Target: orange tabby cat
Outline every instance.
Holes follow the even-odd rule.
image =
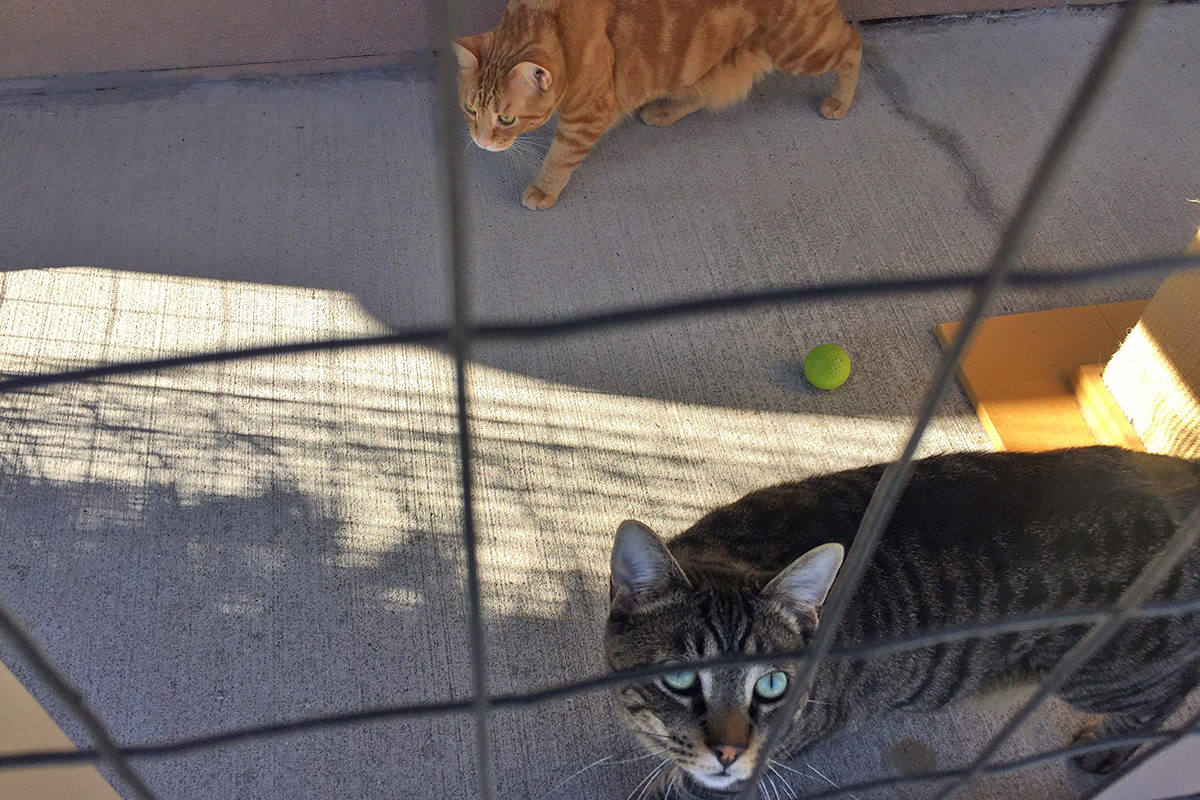
[[[553,206],[574,169],[598,140],[622,115],[641,108],[641,118],[649,124],[666,126],[701,108],[720,108],[745,96],[757,79],[776,68],[794,74],[836,73],[836,88],[819,106],[823,116],[837,119],[847,114],[856,87],[861,57],[861,35],[846,22],[834,0],[512,0],[494,31],[458,39],[454,47],[460,66],[459,89],[462,106],[476,145],[493,152],[508,148],[519,134],[544,124],[557,109],[560,121],[538,178],[524,190],[523,205],[535,210]]]

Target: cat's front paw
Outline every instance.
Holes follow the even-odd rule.
[[[1073,762],[1082,770],[1093,774],[1106,775],[1113,772],[1126,761],[1136,748],[1115,748],[1111,750],[1097,751],[1086,753],[1073,757]],[[1075,736],[1072,744],[1091,744],[1099,741],[1098,725],[1090,724],[1084,726]]]
[[[830,96],[825,98],[822,102],[819,109],[822,116],[829,119],[840,119],[846,116],[849,110],[849,104],[844,103],[834,97]]]
[[[531,210],[544,210],[554,205],[558,198],[558,194],[551,195],[543,191],[533,184],[530,184],[524,191],[522,199],[522,204],[527,208]]]

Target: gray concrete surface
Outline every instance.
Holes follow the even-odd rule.
[[[142,742],[364,706],[464,697],[468,690],[451,363],[439,349],[401,347],[220,365],[5,396],[0,424],[0,591],[123,740]],[[447,310],[430,83],[419,73],[356,74],[4,99],[0,111],[0,371],[21,373],[194,349],[362,332],[443,321]],[[1113,16],[1100,10],[870,26],[861,90],[851,116],[834,124],[815,114],[825,79],[771,78],[742,106],[659,130],[627,122],[604,138],[552,211],[534,214],[518,203],[536,164],[471,148],[463,132],[474,315],[488,319],[540,318],[695,294],[856,277],[966,273],[983,265],[1048,136]],[[681,529],[708,507],[768,482],[894,457],[939,355],[931,327],[962,313],[961,291],[779,306],[537,343],[480,346],[471,371],[490,683],[495,692],[534,687],[600,672],[607,552],[614,524],[632,514],[667,532]],[[1200,5],[1157,8],[1054,194],[1022,263],[1051,271],[1182,250],[1200,223],[1199,68]],[[387,798],[472,796],[475,783],[470,722],[451,718],[338,730],[140,764],[163,798]],[[496,717],[492,730],[501,797],[627,798],[651,767],[619,731],[606,695],[591,694]],[[963,761],[998,727],[1011,696],[928,716],[890,718],[829,743],[796,764],[844,785],[923,762],[943,769]],[[1150,296],[1156,280],[1004,293],[995,310],[1010,312]],[[1089,781],[1062,764],[982,783],[969,798],[1071,798]],[[849,383],[832,393],[806,389],[797,373],[803,351],[824,340],[843,343],[856,365]],[[952,395],[924,450],[986,448],[987,441],[964,396]],[[1065,744],[1078,719],[1054,704],[1005,753]],[[79,731],[55,701],[30,686],[71,734]],[[827,786],[815,773],[796,778],[796,792]],[[0,646],[0,657],[26,680],[29,672]],[[928,786],[887,795],[923,798]],[[617,761],[572,774],[606,755]]]

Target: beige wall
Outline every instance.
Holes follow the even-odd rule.
[[[0,79],[71,74],[262,65],[266,71],[288,71],[286,62],[308,62],[335,59],[388,56],[396,58],[428,49],[430,38],[422,0],[202,0],[29,0],[0,3]],[[501,0],[471,0],[465,19],[478,24],[499,11]]]
[[[1071,6],[1103,5],[1120,0],[839,0],[848,17],[858,20],[872,20],[957,13],[971,13],[1025,9],[1061,8]]]
[[[27,0],[0,3],[0,80],[86,74],[179,69],[234,74],[241,72],[283,73],[401,62],[432,48],[424,0],[212,0],[199,2],[180,0]],[[841,0],[849,17],[868,19],[939,13],[1064,5],[1067,0]],[[463,32],[476,32],[490,27],[498,17],[505,0],[464,0]]]

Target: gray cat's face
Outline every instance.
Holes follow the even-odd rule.
[[[654,533],[638,523],[628,522],[621,526],[614,549],[611,591],[612,607],[604,639],[612,669],[681,664],[680,669],[648,682],[619,688],[616,695],[632,729],[649,750],[668,758],[700,785],[715,790],[733,790],[754,771],[767,730],[780,712],[784,694],[793,677],[793,666],[772,662],[699,671],[683,666],[686,662],[730,654],[776,653],[803,649],[815,629],[818,610],[841,561],[841,546],[829,545],[805,555],[760,591],[741,588],[694,587]]]
[[[701,784],[712,789],[730,789],[749,776],[755,765],[766,730],[778,712],[784,692],[793,676],[790,666],[770,663],[705,670],[681,669],[647,683],[622,687],[616,693],[631,727],[648,749],[669,758]],[[645,613],[614,612],[609,620],[607,646],[611,666],[616,669],[689,662],[731,653],[765,653],[801,649],[812,629],[800,628],[766,602],[747,593],[740,595],[719,595],[704,591],[676,596],[670,604]]]

